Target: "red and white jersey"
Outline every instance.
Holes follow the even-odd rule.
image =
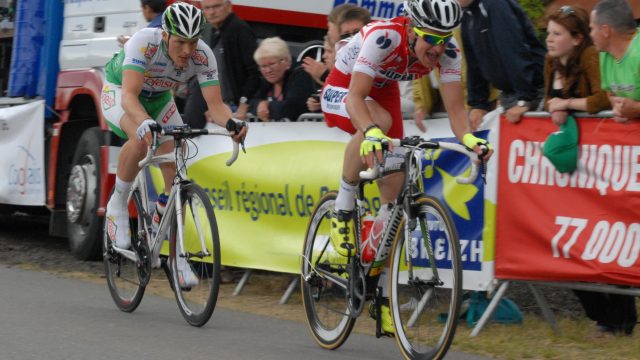
[[[336,57],[335,67],[345,75],[350,75],[355,71],[365,73],[374,78],[374,87],[382,87],[388,80],[397,81],[414,80],[430,73],[432,69],[424,66],[418,60],[410,64],[410,56],[405,25],[409,20],[404,17],[397,17],[389,20],[373,22],[364,27],[345,44],[339,48]],[[461,54],[456,41],[453,37],[447,44],[445,49],[438,62],[441,83],[461,81]]]

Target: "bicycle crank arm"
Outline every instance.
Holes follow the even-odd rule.
[[[134,262],[140,261],[139,260],[137,255],[134,251],[130,250],[121,249],[114,246],[112,246],[113,251]]]

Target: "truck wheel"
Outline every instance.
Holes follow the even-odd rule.
[[[66,206],[68,239],[71,252],[79,260],[95,260],[100,258],[101,252],[101,237],[104,218],[96,215],[99,202],[99,186],[101,182],[100,163],[100,147],[103,143],[103,136],[101,130],[97,127],[93,127],[84,131],[77,145],[73,158],[73,164],[68,181]]]

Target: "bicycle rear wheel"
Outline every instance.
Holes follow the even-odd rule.
[[[304,244],[301,274],[301,285],[303,302],[309,327],[314,338],[321,347],[328,349],[336,349],[344,343],[352,330],[356,320],[350,316],[347,299],[347,283],[349,259],[338,254],[334,249],[329,238],[331,226],[330,214],[333,211],[337,192],[330,192],[321,198],[312,216],[307,231]]]
[[[113,251],[112,241],[108,235],[108,223],[106,220],[103,232],[103,262],[109,290],[112,297],[117,307],[124,312],[132,312],[139,306],[144,294],[149,274],[145,274],[147,267],[141,265],[119,253]],[[129,221],[131,236],[131,243],[137,243],[137,236],[144,236],[143,225],[143,221],[140,214],[144,213],[136,207],[135,203],[132,199],[129,205]],[[135,190],[133,196],[137,196],[137,190]]]
[[[446,209],[436,199],[424,196],[416,200],[417,226],[411,233],[411,237],[407,244],[404,234],[398,237],[394,244],[391,256],[390,297],[391,312],[396,334],[396,339],[403,355],[409,359],[440,359],[444,357],[454,337],[460,309],[462,290],[462,269],[460,259],[459,241],[455,227]]]
[[[188,323],[193,326],[203,326],[210,319],[216,304],[220,281],[220,247],[218,229],[213,209],[208,197],[202,188],[193,182],[182,186],[181,197],[182,202],[180,206],[182,215],[179,219],[174,212],[171,219],[170,242],[170,266],[174,291],[181,314]],[[180,277],[194,279],[195,283],[180,286]],[[182,228],[183,233],[184,251],[181,247],[177,233]],[[177,262],[186,260],[186,264],[181,265]],[[192,275],[184,274],[190,270]],[[182,223],[178,227],[178,221]]]

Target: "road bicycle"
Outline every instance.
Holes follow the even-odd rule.
[[[393,139],[394,151],[386,153],[384,162],[360,174],[361,180],[356,197],[355,209],[350,221],[350,232],[355,238],[355,248],[347,257],[337,253],[330,240],[331,218],[337,194],[335,191],[325,194],[319,201],[312,215],[305,238],[301,268],[301,285],[303,302],[311,334],[320,346],[327,349],[336,349],[344,343],[352,330],[357,317],[362,313],[366,301],[371,300],[369,312],[376,320],[376,337],[382,336],[380,310],[382,298],[378,281],[389,256],[389,303],[397,344],[406,359],[441,359],[446,353],[455,335],[462,295],[462,270],[460,248],[457,232],[449,212],[439,200],[424,193],[423,182],[423,160],[427,154],[434,160],[433,152],[443,149],[452,150],[468,156],[471,161],[470,176],[456,178],[458,183],[473,184],[480,170],[484,175],[483,165],[477,154],[459,144],[426,140],[419,137],[401,139]],[[404,173],[404,183],[382,231],[381,240],[376,249],[373,261],[365,261],[363,254],[365,236],[363,235],[366,200],[364,194],[365,185],[383,176],[399,172]]]
[[[103,236],[103,260],[109,289],[116,306],[122,311],[133,312],[140,304],[154,268],[163,268],[173,291],[182,316],[192,326],[202,326],[210,319],[216,304],[220,281],[220,247],[218,230],[213,208],[207,195],[201,187],[187,177],[187,162],[197,147],[191,139],[201,135],[231,135],[226,129],[191,129],[187,124],[163,129],[158,126],[152,129],[153,141],[144,159],[139,162],[140,170],[133,183],[129,196],[129,210],[131,242],[131,249],[125,250],[113,246],[106,223]],[[149,198],[146,170],[150,166],[174,161],[177,170],[163,215],[155,232],[152,223],[152,202]],[[184,259],[197,278],[197,285],[180,287],[177,260]],[[155,156],[160,136],[172,136],[174,143],[174,152]],[[238,143],[233,142],[233,151],[226,163],[229,167],[238,157]],[[164,244],[168,238],[168,248]]]

